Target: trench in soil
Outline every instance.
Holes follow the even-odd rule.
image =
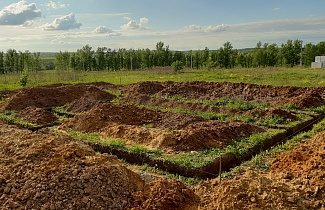
[[[214,178],[218,177],[221,169],[221,173],[227,171],[236,166],[240,165],[241,163],[250,159],[254,156],[262,151],[267,150],[274,146],[278,144],[283,143],[287,140],[300,133],[312,129],[313,125],[322,120],[325,116],[325,114],[321,114],[313,116],[312,115],[312,119],[303,122],[293,127],[288,129],[284,132],[276,135],[270,138],[265,139],[263,143],[260,145],[250,148],[248,153],[239,157],[232,153],[227,153],[223,154],[220,158],[214,160],[214,161],[203,167],[197,168],[191,168],[187,167],[168,161],[164,160],[154,159],[146,155],[142,155],[119,149],[114,148],[100,144],[87,142],[96,152],[103,153],[108,153],[116,156],[120,159],[122,159],[131,164],[135,164],[140,165],[147,164],[152,167],[172,173],[187,177],[194,177],[204,179],[210,178]]]

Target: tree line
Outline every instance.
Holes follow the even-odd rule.
[[[283,66],[292,67],[300,65],[309,67],[317,55],[325,54],[325,42],[321,42],[317,44],[308,43],[303,46],[302,40],[289,40],[281,45],[258,42],[254,49],[239,50],[233,49],[231,42],[226,42],[217,50],[210,50],[206,47],[204,50],[176,51],[170,50],[169,45],[166,45],[162,42],[158,42],[154,50],[146,49],[128,49],[122,48],[116,49],[112,49],[105,47],[99,47],[95,50],[87,44],[75,52],[61,51],[55,54],[55,58],[53,63],[48,69],[54,68],[58,70],[93,71],[100,71],[104,70],[111,71],[145,69],[156,67],[173,66],[179,66],[198,69],[203,68],[213,69],[220,68],[227,68],[225,69],[240,67],[247,68]],[[42,61],[40,57],[40,53],[32,53],[28,51],[22,52],[10,49],[5,53],[0,51],[0,74],[13,72],[32,71],[36,71],[42,68]]]
[[[41,61],[40,54],[41,53],[37,52],[32,53],[28,51],[23,52],[19,51],[18,52],[14,49],[8,49],[6,53],[2,52],[0,52],[0,74],[13,73],[20,73],[24,71],[36,71],[41,69]]]
[[[281,45],[257,42],[256,47],[247,51],[233,49],[232,43],[228,42],[224,43],[218,50],[210,50],[206,47],[204,50],[186,51],[171,51],[168,44],[167,46],[162,42],[157,42],[155,50],[145,49],[128,49],[122,48],[113,50],[105,47],[100,47],[94,50],[88,45],[72,53],[66,52],[60,52],[55,55],[55,68],[58,70],[65,70],[70,69],[88,71],[96,71],[105,70],[110,71],[142,69],[156,67],[172,66],[175,64],[190,68],[207,68],[211,69],[218,68],[229,68],[242,67],[246,68],[283,66],[292,67],[300,65],[309,67],[314,60],[315,56],[325,54],[325,42],[321,42],[316,45],[309,43],[304,46],[302,40],[289,40]]]

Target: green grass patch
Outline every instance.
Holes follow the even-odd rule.
[[[59,106],[61,107],[56,107],[52,108],[52,111],[60,118],[70,118],[75,116],[76,115],[75,113],[66,111],[64,106]]]
[[[149,149],[139,144],[133,144],[129,146],[126,145],[126,141],[122,139],[101,139],[101,138],[98,134],[90,133],[86,133],[74,131],[69,131],[68,134],[73,137],[80,140],[91,143],[96,143],[100,144],[104,146],[108,146],[112,148],[117,149],[144,156],[149,156],[155,158],[160,157],[163,153],[163,152],[157,149]]]
[[[0,118],[9,124],[13,124],[23,128],[30,129],[38,127],[39,125],[27,122],[26,122],[22,120],[17,117],[18,113],[19,112],[13,111],[7,111],[3,113],[0,113]]]
[[[313,128],[309,131],[300,133],[289,139],[285,142],[281,144],[279,144],[273,147],[266,151],[263,151],[252,158],[251,160],[243,162],[239,167],[233,168],[230,172],[224,173],[224,176],[227,177],[231,178],[232,174],[236,174],[244,168],[254,169],[255,170],[268,171],[272,163],[272,161],[277,155],[286,151],[294,149],[295,147],[299,145],[303,142],[313,137],[319,133],[325,130],[325,119],[323,119],[323,120],[313,126]]]
[[[137,144],[133,144],[132,146],[128,148],[128,151],[141,155],[146,155],[152,157],[160,157],[163,153],[163,152],[157,149],[149,149],[143,146],[144,145]]]
[[[228,97],[223,97],[219,99],[209,100],[190,99],[180,96],[174,95],[176,96],[169,96],[168,94],[162,97],[163,98],[170,101],[184,102],[191,103],[196,103],[203,104],[211,106],[220,107],[234,108],[239,109],[243,111],[246,111],[251,110],[257,108],[264,109],[269,107],[269,105],[265,103],[252,103],[246,102],[242,99],[236,99]],[[158,96],[154,95],[151,97],[158,98]]]
[[[254,134],[249,137],[236,140],[233,140],[229,145],[224,148],[214,148],[200,151],[196,154],[188,153],[183,154],[167,155],[163,155],[161,158],[185,167],[192,168],[199,168],[203,167],[216,160],[222,155],[229,153],[233,154],[238,157],[245,155],[251,150],[255,147],[259,147],[263,144],[265,140],[272,138],[277,135],[286,131],[277,129],[273,129],[263,133]]]
[[[106,71],[83,72],[81,71],[47,71],[29,72],[29,78],[28,87],[35,86],[59,83],[73,84],[78,83],[101,82],[106,82],[114,84],[119,84],[126,85],[138,82],[151,81],[158,81],[162,82],[167,81],[183,82],[194,81],[221,82],[239,82],[277,86],[296,86],[303,87],[324,86],[325,82],[325,73],[322,69],[300,68],[286,68],[281,67],[277,68],[247,68],[225,69],[207,70],[209,69],[186,69],[178,74],[174,74],[169,71],[163,71],[159,68],[155,68],[146,70],[110,72]],[[0,90],[5,90],[20,89],[21,87],[19,83],[20,74],[7,74],[3,75],[0,75]]]
[[[262,104],[256,103],[252,103],[246,102],[242,99],[236,99],[228,97],[221,97],[223,98],[212,100],[206,100],[202,101],[203,104],[212,105],[210,106],[224,107],[222,106],[229,108],[239,109],[242,111],[246,111],[258,108],[263,109],[267,108],[270,106],[265,103],[260,103]]]
[[[309,108],[306,110],[319,113],[325,113],[325,105],[321,105],[323,106]]]

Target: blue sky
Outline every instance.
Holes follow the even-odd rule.
[[[45,0],[0,0],[0,52],[10,49],[46,52],[60,51],[75,51],[88,43],[94,50],[98,47],[121,48],[147,48],[154,49],[157,42],[162,41],[173,50],[203,49],[207,47],[211,49],[217,49],[229,40],[237,49],[255,46],[258,41],[281,44],[290,39],[301,39],[305,43],[310,42],[315,44],[321,41],[325,41],[325,0],[319,0],[187,0],[55,0],[51,1]]]

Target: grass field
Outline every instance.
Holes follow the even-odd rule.
[[[194,70],[188,69],[176,74],[171,71],[173,70],[166,68],[154,68],[154,69],[134,71],[127,71],[109,72],[105,71],[97,72],[76,72],[42,71],[34,73],[29,73],[27,87],[58,83],[75,83],[100,82],[106,82],[114,84],[120,84],[124,85],[144,81],[175,81],[182,82],[187,81],[232,82],[238,82],[269,85],[280,86],[297,86],[301,87],[316,86],[325,86],[325,70],[321,69],[301,68],[242,68],[229,70],[225,69],[205,70],[206,69]],[[21,88],[19,81],[21,75],[17,74],[9,74],[5,75],[0,75],[0,90],[9,90]]]

